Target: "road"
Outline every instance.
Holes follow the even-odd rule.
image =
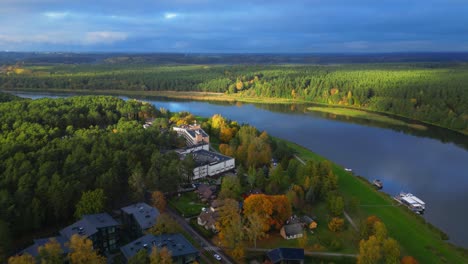
[[[304,255],[309,256],[316,256],[335,257],[343,257],[356,258],[359,256],[356,254],[350,254],[331,252],[324,252],[308,251],[304,251]],[[247,251],[258,252],[267,252],[271,250],[272,249],[258,248],[246,248]]]
[[[235,264],[226,254],[225,256],[224,252],[219,248],[214,245],[210,241],[206,239],[193,229],[185,219],[179,215],[176,211],[171,208],[167,208],[167,212],[174,218],[179,225],[183,227],[186,232],[194,238],[204,250],[208,252],[212,255],[216,254],[220,255],[222,259],[219,263]],[[212,263],[212,261],[202,255],[200,256],[208,263]]]

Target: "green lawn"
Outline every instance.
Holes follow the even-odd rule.
[[[201,211],[202,207],[206,207],[208,206],[202,203],[201,203],[197,196],[194,192],[189,192],[185,193],[183,193],[180,197],[176,196],[170,199],[169,202],[171,206],[178,210],[179,213],[185,217],[190,217],[199,215]]]
[[[434,228],[427,224],[418,216],[402,207],[390,206],[394,204],[392,198],[385,194],[377,191],[371,187],[368,183],[345,171],[342,167],[335,164],[334,171],[339,179],[339,189],[347,202],[353,198],[359,200],[361,205],[384,205],[380,206],[366,207],[362,206],[351,216],[355,219],[363,218],[372,215],[378,216],[386,225],[390,236],[398,240],[402,248],[402,254],[414,256],[420,263],[468,263],[468,255],[442,240],[440,232],[434,230]],[[296,151],[298,156],[305,160],[323,160],[324,158],[296,144],[289,142],[285,142]]]

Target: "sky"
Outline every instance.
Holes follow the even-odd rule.
[[[421,52],[453,52],[468,51],[468,0],[258,0],[51,0],[0,0],[0,51],[122,52],[170,52],[193,53],[326,53]]]

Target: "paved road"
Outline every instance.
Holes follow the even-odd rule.
[[[178,214],[171,208],[167,208],[167,212],[183,227],[185,231],[189,233],[194,239],[194,240],[198,242],[203,249],[208,252],[212,255],[216,254],[220,255],[222,259],[219,263],[223,263],[232,264],[235,262],[232,262],[230,258],[227,257],[219,247],[217,247],[207,240],[197,232],[189,225],[185,219]],[[212,263],[212,261],[208,260],[210,259],[204,258],[205,262]],[[203,259],[203,254],[202,257]]]
[[[307,256],[318,256],[337,257],[345,257],[356,258],[359,256],[356,254],[350,254],[331,252],[322,252],[308,251],[304,251],[304,254]],[[267,252],[271,250],[272,249],[258,248],[246,248],[247,251],[260,252]]]

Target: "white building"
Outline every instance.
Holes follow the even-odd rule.
[[[187,145],[190,146],[201,144],[209,144],[209,135],[202,129],[201,129],[200,125],[194,124],[196,125],[183,126],[177,127],[173,127],[173,130],[177,132],[179,135],[183,136],[186,140]]]
[[[196,166],[193,171],[193,178],[194,180],[202,178],[209,176],[214,176],[227,171],[231,170],[235,168],[235,159],[221,154],[209,151],[204,149],[188,152],[182,155],[184,159],[187,154],[192,154],[195,162]]]

